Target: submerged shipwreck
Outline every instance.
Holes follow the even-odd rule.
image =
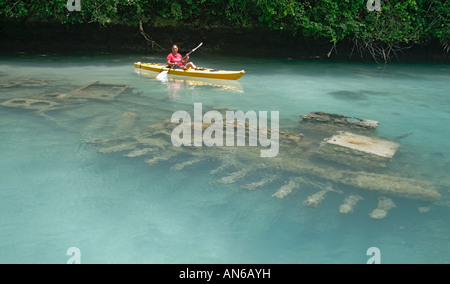
[[[169,120],[149,126],[139,134],[112,139],[89,141],[89,143],[99,146],[100,153],[122,153],[129,158],[143,157],[145,162],[152,165],[168,162],[173,164],[172,170],[182,170],[214,159],[218,164],[217,168],[210,170],[209,174],[218,176],[217,182],[223,184],[242,183],[241,187],[250,190],[271,186],[284,177],[288,177],[285,184],[274,190],[272,197],[283,199],[303,187],[316,188],[317,192],[308,197],[302,204],[309,207],[319,207],[326,196],[335,193],[343,194],[343,202],[339,211],[344,214],[354,212],[355,207],[365,193],[370,192],[380,196],[380,205],[369,216],[378,219],[384,218],[389,210],[395,207],[391,198],[399,197],[427,201],[435,201],[441,197],[439,193],[430,183],[411,178],[402,177],[384,173],[370,172],[361,170],[363,163],[366,168],[383,168],[393,156],[399,144],[392,142],[344,132],[331,137],[316,145],[303,134],[284,131],[280,131],[280,150],[278,156],[271,158],[261,158],[258,149],[251,147],[174,147],[171,142],[171,136],[174,125]],[[340,188],[352,188],[352,192],[360,190],[360,194],[347,194]],[[320,163],[320,157],[334,163]],[[210,124],[203,124],[203,129],[207,128]]]
[[[108,139],[87,139],[86,144],[97,146],[100,153],[109,154],[118,153],[127,158],[139,158],[149,165],[169,163],[173,172],[190,169],[212,161],[218,166],[205,173],[217,177],[217,184],[231,184],[238,183],[244,190],[272,189],[270,198],[284,199],[305,187],[312,193],[306,199],[299,201],[299,205],[316,208],[329,196],[342,200],[340,207],[335,211],[346,214],[357,212],[357,206],[367,195],[376,196],[378,200],[369,216],[375,219],[385,218],[390,210],[396,207],[392,199],[403,198],[432,202],[441,198],[440,193],[431,183],[390,171],[386,171],[400,145],[395,142],[376,138],[373,132],[378,125],[376,121],[318,112],[302,115],[299,127],[287,130],[279,130],[279,154],[274,158],[261,158],[259,147],[175,147],[171,140],[172,132],[176,125],[169,120],[171,114],[169,109],[163,110],[169,119],[153,123],[143,121],[137,122],[136,113],[124,111],[118,119],[118,124],[127,131],[114,131]],[[84,107],[92,101],[114,101],[122,94],[132,89],[129,85],[109,84],[94,82],[65,93],[35,96],[31,98],[14,98],[1,101],[0,106],[31,110],[62,126],[61,119],[53,116],[53,112],[58,111],[59,116],[64,115],[63,110]],[[1,88],[13,88],[17,84],[3,84]],[[245,123],[246,135],[253,126]],[[203,132],[212,124],[202,123]],[[225,131],[226,121],[223,125]]]

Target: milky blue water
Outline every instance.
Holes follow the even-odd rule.
[[[450,146],[450,69],[449,65],[344,63],[280,59],[191,57],[197,65],[219,69],[246,70],[246,74],[236,82],[176,79],[163,84],[152,75],[135,72],[134,61],[161,62],[159,57],[98,55],[94,56],[20,56],[0,59],[0,105],[14,98],[32,99],[53,98],[93,82],[128,85],[132,88],[110,101],[78,99],[75,104],[40,114],[28,109],[0,106],[0,263],[66,263],[70,257],[66,253],[71,246],[81,251],[81,263],[366,263],[372,255],[365,254],[370,247],[379,247],[381,263],[450,263]],[[362,190],[363,199],[351,214],[340,214],[339,209],[349,189],[344,186],[337,188],[344,193],[329,193],[317,208],[304,207],[303,200],[318,190],[311,187],[297,190],[282,200],[271,196],[292,176],[280,175],[278,181],[251,191],[242,188],[246,180],[221,185],[217,180],[231,172],[209,173],[219,166],[214,158],[176,172],[172,168],[176,162],[170,160],[152,166],[142,158],[124,157],[128,152],[102,153],[90,141],[131,136],[144,131],[148,125],[168,120],[174,111],[183,110],[193,113],[193,103],[202,103],[205,111],[214,109],[279,111],[281,128],[301,133],[301,115],[314,111],[322,111],[375,120],[381,122],[373,136],[400,143],[399,149],[384,173],[430,182],[442,197],[434,203],[388,195],[396,205],[383,220],[373,219],[369,215],[377,206],[379,194]],[[263,178],[266,172],[256,172],[250,175],[251,182]],[[418,207],[425,207],[429,212],[421,212]]]

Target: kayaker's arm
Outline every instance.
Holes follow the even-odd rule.
[[[189,59],[189,55],[187,55],[186,54],[185,59],[182,60],[182,63],[185,64],[187,63]]]
[[[172,63],[170,59],[167,60],[167,65],[170,66],[172,66],[176,64],[177,63]]]

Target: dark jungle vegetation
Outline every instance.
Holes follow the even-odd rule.
[[[0,0],[0,15],[1,23],[16,24],[32,26],[47,24],[67,26],[84,25],[94,25],[103,27],[120,26],[134,27],[143,40],[154,48],[162,48],[153,33],[160,28],[187,28],[200,31],[219,29],[242,31],[272,34],[277,31],[293,38],[300,37],[308,40],[325,42],[328,56],[332,55],[343,42],[349,53],[366,54],[376,61],[390,61],[400,52],[406,52],[413,46],[425,47],[431,42],[439,46],[443,54],[448,54],[450,50],[450,3],[446,0],[379,0],[381,11],[368,10],[368,2],[376,4],[375,0],[307,0],[303,1],[285,0],[80,0],[81,11],[69,11],[67,7],[69,0],[28,0],[24,1],[14,0],[10,1]]]

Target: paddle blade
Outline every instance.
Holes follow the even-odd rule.
[[[168,71],[163,71],[157,75],[156,79],[160,80],[161,81],[167,81],[167,77]]]

